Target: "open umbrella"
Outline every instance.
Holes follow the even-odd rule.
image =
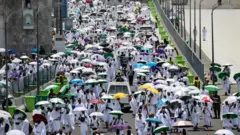
[[[214,134],[215,135],[233,135],[235,134],[231,131],[227,129],[219,129],[221,130],[217,130]]]
[[[96,84],[99,82],[95,79],[90,79],[86,81],[85,84],[89,85]]]
[[[223,118],[230,119],[234,119],[238,117],[238,115],[234,113],[231,112],[223,114]]]
[[[225,103],[226,101],[230,104],[237,102],[237,97],[235,96],[229,96],[222,102]]]
[[[222,67],[226,67],[227,65],[227,67],[232,66],[234,65],[227,63],[225,64],[223,64]]]
[[[114,115],[121,115],[125,114],[121,111],[117,110],[112,110],[114,111],[109,112],[109,114]]]
[[[236,75],[235,73],[233,77],[235,81],[236,80],[238,80],[236,79],[240,77],[240,73],[236,73]]]
[[[37,62],[33,61],[33,62],[28,63],[31,65],[37,65]]]
[[[7,116],[9,118],[11,118],[12,117],[10,113],[3,110],[0,110],[0,114]],[[1,116],[0,115],[0,117],[1,117]]]
[[[41,114],[35,114],[32,116],[34,122],[35,121],[42,121],[46,124],[47,124],[47,120],[46,117]]]
[[[149,122],[157,123],[161,124],[162,123],[159,119],[155,118],[147,118],[146,121]]]
[[[102,84],[107,83],[107,80],[105,79],[99,79],[97,80],[99,84]]]
[[[161,126],[156,128],[155,128],[153,132],[155,134],[156,134],[168,131],[169,129],[169,127],[167,126]]]
[[[11,130],[6,133],[6,135],[27,135],[25,133],[19,130],[14,130],[16,129],[12,130]]]
[[[138,89],[143,89],[144,90],[150,88],[151,88],[151,86],[146,84],[139,86]]]
[[[148,76],[144,73],[137,73],[137,76]]]
[[[125,93],[116,93],[115,95],[114,93],[114,98],[117,99],[123,98],[127,96]]]
[[[226,72],[222,72],[218,74],[218,76],[221,80],[222,79],[226,76],[228,76],[229,78],[230,74]]]
[[[151,93],[158,94],[159,93],[157,89],[151,87],[151,88],[146,89],[150,91],[153,92]]]
[[[44,90],[49,90],[59,88],[59,86],[57,85],[51,85],[47,86]]]
[[[87,111],[87,108],[83,107],[77,107],[73,109],[73,112],[77,113],[80,112]]]
[[[205,96],[201,98],[202,101],[207,102],[213,102],[211,98],[209,96]]]
[[[193,126],[192,122],[188,121],[178,121],[172,124],[174,125],[171,126],[178,128],[182,128],[193,127]]]
[[[40,101],[35,104],[35,105],[46,106],[44,105],[49,105],[51,103],[48,101]]]
[[[5,48],[0,48],[0,52],[3,53],[1,52],[5,52]]]
[[[83,84],[84,81],[81,79],[74,79],[70,81],[72,84]]]
[[[24,119],[27,118],[27,115],[23,110],[19,109],[15,109],[14,114],[18,111],[19,113],[23,115]]]
[[[54,98],[50,99],[51,104],[52,103],[59,104],[65,104],[63,100],[59,98]]]
[[[146,65],[151,67],[156,66],[156,63],[154,62],[149,62],[147,63],[146,64]]]
[[[29,59],[29,57],[25,55],[20,57],[22,59]]]
[[[114,129],[124,130],[126,129],[130,129],[132,128],[128,125],[124,124],[123,125],[119,124],[117,125],[112,125],[111,128]]]
[[[212,71],[220,72],[221,70],[221,68],[219,67],[213,66],[215,67],[210,67],[209,70]]]
[[[99,112],[93,112],[89,115],[92,117],[93,116],[99,117],[103,117],[105,115],[103,113]]]
[[[15,63],[19,63],[23,61],[17,58],[15,58],[10,62]]]
[[[113,96],[105,94],[105,95],[102,96],[101,99],[107,100],[110,99],[108,100],[113,100],[115,98]]]
[[[210,91],[218,91],[219,89],[217,86],[213,85],[208,85],[203,87],[205,88],[203,89]]]
[[[97,99],[92,99],[94,100],[89,100],[89,103],[99,104],[103,104],[105,103],[101,100]]]

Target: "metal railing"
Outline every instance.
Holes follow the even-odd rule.
[[[175,28],[172,23],[168,18],[166,14],[164,12],[160,5],[159,1],[157,0],[153,0],[153,2],[155,6],[157,13],[160,15],[161,19],[165,26],[172,39],[176,44],[177,48],[179,49],[186,59],[192,68],[193,70],[200,79],[202,82],[204,79],[204,65],[203,63],[196,55],[192,50],[186,43]]]
[[[37,88],[37,73],[34,73],[23,76],[15,80],[12,79],[9,83],[9,94],[13,95],[15,97],[19,97],[28,93]],[[46,67],[42,68],[44,69],[40,69],[39,74],[40,87],[47,83],[55,78],[56,68],[56,66],[52,65],[54,66]],[[5,98],[5,94],[6,96],[4,89],[6,88],[2,87],[0,93],[0,101]]]

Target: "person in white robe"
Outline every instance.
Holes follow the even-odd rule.
[[[99,125],[100,127],[100,122],[96,116],[95,115],[91,117],[90,121],[91,135],[94,135],[94,132],[98,131]]]
[[[22,124],[24,117],[23,119],[24,116],[20,111],[16,110],[13,116],[13,120],[14,124],[13,125],[13,129],[20,130],[22,129]]]
[[[141,114],[139,112],[138,117],[135,118],[135,127],[138,135],[144,135],[144,130],[146,125],[146,121],[143,119]]]
[[[48,123],[47,124],[46,129],[47,127],[47,131],[49,134],[53,133],[53,124],[52,126],[53,121],[51,119],[52,108],[50,107],[47,108],[46,118]]]
[[[223,79],[222,84],[223,90],[224,88],[225,95],[231,94],[229,93],[230,91],[229,92],[230,86],[230,82],[229,77],[225,76]]]
[[[240,94],[240,78],[239,76],[236,80],[238,91]]]
[[[200,120],[200,109],[201,109],[198,105],[196,101],[195,102],[194,100],[193,105],[191,109],[191,113],[192,121],[194,128],[195,131],[198,127],[198,124]]]
[[[79,118],[80,122],[80,135],[87,135],[88,134],[88,130],[89,118],[85,112],[86,111],[82,111],[82,113],[81,113]]]
[[[205,27],[203,27],[202,32],[203,37],[203,41],[206,41],[207,31]]]
[[[223,115],[229,112],[230,110],[229,104],[228,101],[224,101],[226,102],[223,104],[222,103],[221,112],[221,116],[220,114],[221,120],[223,120],[222,115]]]
[[[58,133],[61,128],[61,117],[60,108],[59,107],[55,107],[55,108],[51,113],[50,119],[52,122],[53,127],[52,125],[53,131],[55,134]]]
[[[111,117],[113,116],[108,113],[113,110],[113,103],[112,105],[111,100],[108,100],[107,103],[106,102],[104,107],[103,105],[104,109],[104,119],[106,126],[107,129],[109,125],[111,123],[113,118]]]
[[[22,131],[27,135],[29,135],[29,124],[30,124],[28,120],[29,119],[25,119],[22,124],[22,127],[21,131]]]
[[[211,126],[212,112],[211,108],[208,106],[208,102],[207,104],[206,102],[203,108],[203,115],[204,125],[206,128],[207,130],[209,126],[210,127]]]
[[[231,121],[230,115],[227,115],[227,117],[223,119],[223,128],[225,129],[232,130],[232,129],[234,126],[232,122]]]
[[[0,135],[6,135],[6,131],[7,132],[12,129],[10,129],[10,124],[8,124],[4,118],[0,118]]]
[[[121,115],[118,115],[117,118],[116,117],[112,123],[112,125],[124,125],[125,123],[123,119],[122,120]],[[124,135],[124,134],[123,130],[120,130],[120,134],[118,135]]]
[[[45,126],[44,122],[39,122],[41,121],[37,122],[36,122],[34,126],[33,131],[34,135],[46,135],[46,124]]]
[[[138,108],[137,99],[136,101],[137,95],[133,95],[133,97],[131,99],[130,104],[133,116],[135,116],[137,112]]]
[[[68,134],[66,135],[71,135],[71,132],[75,129],[74,122],[74,114],[71,113],[69,109],[66,109],[66,113],[64,114],[63,121],[64,133]]]
[[[233,103],[230,109],[230,113],[231,112],[235,114],[238,114],[237,104]],[[237,126],[238,124],[238,118],[233,118],[235,119],[231,119],[231,124],[232,122],[233,126]]]
[[[117,98],[117,99],[113,101],[115,105],[114,110],[121,110],[120,99],[121,98]]]

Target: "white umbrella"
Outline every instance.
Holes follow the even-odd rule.
[[[200,89],[195,86],[189,86],[187,87],[190,91],[193,90],[198,90]]]
[[[61,104],[65,104],[63,100],[59,98],[54,98],[50,99],[50,102],[53,103],[57,104],[57,103]]]
[[[57,54],[54,54],[49,57],[56,58],[60,58],[61,56]]]
[[[221,66],[224,66],[222,67],[228,66],[228,67],[233,65],[231,64],[227,63]]]
[[[166,48],[165,46],[165,50],[171,50],[175,49],[171,46],[169,44]]]
[[[73,63],[71,64],[76,63],[79,61],[75,59],[72,59],[72,61],[71,59],[69,63]]]
[[[5,134],[7,135],[27,135],[25,133],[19,130],[17,130],[13,129],[15,130],[10,130],[10,131]]]
[[[57,54],[61,56],[61,55],[65,55],[65,53],[63,52],[58,52]]]
[[[168,70],[175,71],[179,70],[179,68],[177,66],[173,65],[172,65],[168,67],[170,69]]]
[[[215,135],[233,135],[235,134],[231,131],[226,129],[219,129],[221,130],[217,130],[214,134]]]
[[[44,63],[41,65],[46,66],[51,66],[51,64],[49,63]]]
[[[157,89],[162,89],[166,87],[166,85],[160,84],[156,85],[153,87]]]
[[[110,100],[114,99],[114,97],[110,95],[105,94],[105,95],[102,96],[101,99],[110,99]]]
[[[0,114],[3,114],[9,117],[10,119],[12,117],[10,113],[3,110],[0,110]]]
[[[235,102],[237,102],[237,97],[235,96],[228,96],[223,102],[224,104],[227,100],[229,104],[231,104]]]
[[[190,95],[200,94],[200,91],[198,90],[193,90],[187,93]]]
[[[193,126],[192,122],[188,121],[180,121],[173,123],[172,127],[173,126],[174,127],[184,127],[182,128],[187,127],[193,127]]]
[[[167,82],[174,83],[175,81],[176,80],[170,78],[166,80]]]
[[[12,63],[19,63],[23,61],[17,58],[14,58],[14,60],[12,60]]]
[[[71,70],[70,73],[74,74],[78,74],[80,72],[76,70]]]
[[[33,65],[37,65],[37,62],[33,61],[35,62],[31,62],[28,64]]]
[[[169,63],[163,63],[162,66],[162,68],[168,67],[167,68],[172,65]]]
[[[0,118],[6,119],[7,120],[8,118],[12,118],[7,115],[2,113],[0,113],[0,114]]]
[[[91,69],[93,68],[85,68],[81,71],[84,73],[93,73],[95,72]]]
[[[0,52],[5,52],[5,48],[0,48]]]
[[[75,70],[82,70],[86,68],[82,66],[81,66],[74,69]]]
[[[40,101],[35,104],[37,105],[47,105],[51,103],[48,101]]]
[[[22,59],[29,59],[29,57],[25,55],[20,57]]]
[[[36,114],[42,114],[42,111],[38,109],[34,109],[32,113],[32,116]]]
[[[183,103],[183,101],[179,99],[174,99],[169,102],[171,103]]]
[[[74,108],[73,112],[77,113],[78,112],[87,111],[87,108],[83,107],[78,107]]]
[[[100,117],[104,116],[104,114],[100,112],[93,112],[89,115],[92,116]]]
[[[90,63],[92,61],[89,59],[85,59],[81,60],[81,62]]]
[[[99,82],[95,79],[90,79],[85,82],[87,84],[95,84]]]

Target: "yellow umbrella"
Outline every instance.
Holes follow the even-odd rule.
[[[146,84],[139,86],[138,89],[147,89],[152,87]]]
[[[123,98],[127,96],[125,93],[116,93],[115,95],[114,93],[114,98],[119,99],[119,98]]]
[[[129,25],[127,24],[123,24],[123,27],[129,27]]]
[[[151,93],[158,94],[159,93],[157,89],[151,87],[151,88],[146,89],[150,91],[153,92]]]

